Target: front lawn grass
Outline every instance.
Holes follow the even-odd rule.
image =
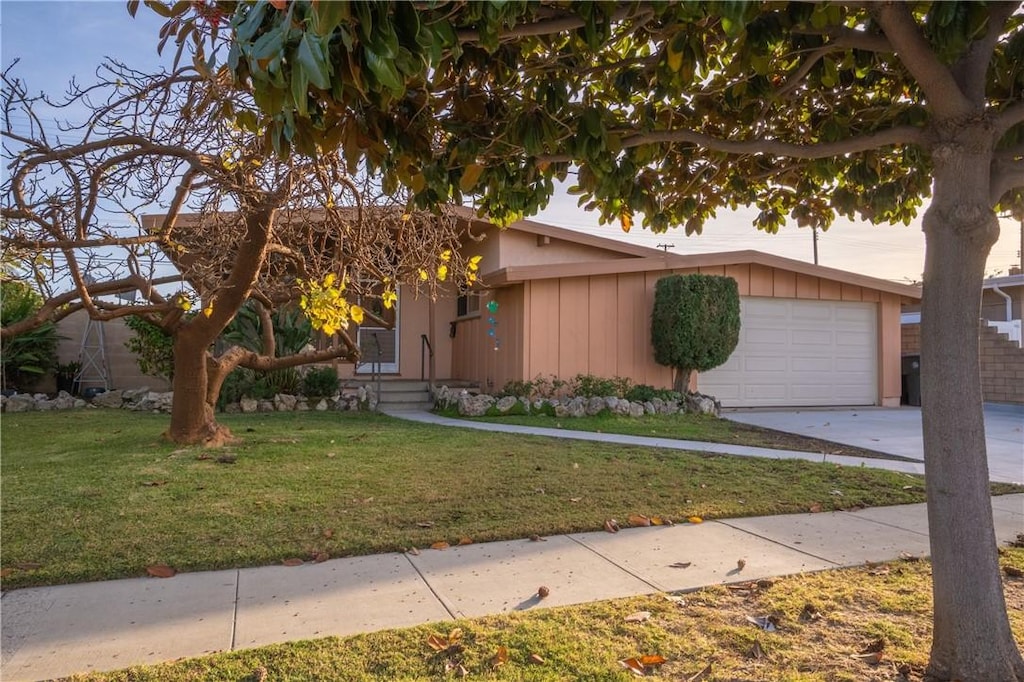
[[[607,518],[625,519],[629,514],[714,518],[801,512],[818,503],[823,509],[921,502],[921,478],[865,468],[794,461],[764,460],[491,433],[413,423],[366,413],[284,413],[222,416],[222,420],[241,440],[237,445],[216,450],[177,447],[159,439],[169,420],[167,416],[100,410],[4,415],[2,433],[2,564],[4,589],[144,575],[147,565],[162,564],[189,571],[274,564],[286,559],[378,553],[468,538],[476,542],[601,529]]]
[[[638,418],[605,413],[592,416],[559,418],[543,413],[474,417],[461,417],[455,409],[440,411],[443,416],[495,423],[559,429],[731,444],[856,457],[903,460],[908,458],[845,444],[783,432],[706,415],[681,414],[673,415],[645,415]]]
[[[74,677],[79,682],[127,682],[299,680],[326,679],[344,681],[459,679],[464,669],[469,680],[635,680],[618,661],[646,655],[662,656],[666,663],[650,668],[652,679],[689,680],[710,665],[705,681],[766,680],[777,682],[869,682],[920,681],[927,661],[931,630],[930,563],[898,561],[888,565],[821,572],[756,583],[745,589],[715,587],[672,598],[659,595],[524,612],[346,637],[302,641],[115,672]],[[1024,579],[1006,577],[1004,587],[1013,631],[1019,644],[1024,645]],[[426,643],[432,632],[446,638],[457,629],[462,631],[460,646],[438,653]],[[780,629],[766,633],[748,622],[746,617],[775,616]],[[1024,570],[1024,549],[1006,549],[1001,562]],[[644,610],[651,615],[645,622],[626,622],[627,616]],[[507,651],[507,661],[495,667],[495,657],[501,646]]]

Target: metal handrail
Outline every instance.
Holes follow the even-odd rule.
[[[435,369],[434,360],[434,351],[427,335],[421,333],[421,381],[424,380],[424,373],[429,370],[427,379],[429,392],[433,397],[434,389],[434,373]],[[424,352],[429,352],[429,363],[424,361]]]
[[[377,409],[379,412],[381,401],[381,364],[382,350],[377,331],[373,332],[371,336],[376,347],[376,358],[371,367],[371,381],[375,381],[376,385]]]

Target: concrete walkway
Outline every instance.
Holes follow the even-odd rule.
[[[419,555],[389,554],[331,560],[324,563],[183,574],[170,579],[144,578],[10,591],[2,596],[2,678],[5,682],[46,679],[75,673],[101,671],[308,638],[351,634],[540,607],[536,592],[542,584],[551,590],[544,607],[700,587],[895,559],[902,553],[928,554],[926,507],[921,504],[842,512],[747,518],[693,524],[554,536],[542,541],[517,540],[422,551]],[[992,499],[998,539],[1002,544],[1024,531],[1024,493]],[[687,569],[670,567],[675,562],[691,562]],[[747,562],[742,572],[736,568],[739,557]]]
[[[717,443],[583,431],[514,425],[449,418],[425,411],[396,411],[387,413],[393,417],[419,422],[459,428],[597,442],[693,451],[773,459],[797,459],[819,462],[827,462],[849,466],[866,466],[907,473],[924,474],[924,464],[921,458],[888,459],[855,457],[842,455],[764,448],[723,443]]]
[[[922,504],[844,512],[748,518],[684,525],[555,536],[538,543],[525,540],[479,544],[411,554],[388,554],[331,560],[323,563],[182,574],[166,580],[147,578],[15,590],[3,593],[0,676],[4,681],[49,679],[81,672],[102,671],[295,640],[372,631],[538,607],[537,588],[543,584],[552,590],[542,606],[554,606],[777,576],[894,559],[902,553],[928,554],[926,507]],[[809,460],[923,473],[921,462],[859,458],[721,444],[470,422],[415,411],[394,416],[426,423],[494,431],[747,456]],[[1010,541],[1024,531],[1024,493],[992,499],[998,542]],[[670,567],[677,562],[691,562],[687,569]],[[741,573],[736,567],[739,557],[747,562]]]

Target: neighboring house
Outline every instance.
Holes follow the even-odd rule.
[[[1024,303],[1024,276],[1018,269],[1007,276],[990,278],[984,281],[981,300],[982,316],[979,338],[980,361],[983,397],[985,401],[1024,404],[1024,342],[1022,338],[1022,307]],[[919,388],[915,377],[920,370],[920,307],[917,303],[906,306],[902,315],[902,350],[904,370],[904,403],[920,405]]]

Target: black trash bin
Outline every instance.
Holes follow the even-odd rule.
[[[901,404],[913,406],[921,406],[920,366],[920,355],[909,355],[902,357],[902,395]]]

